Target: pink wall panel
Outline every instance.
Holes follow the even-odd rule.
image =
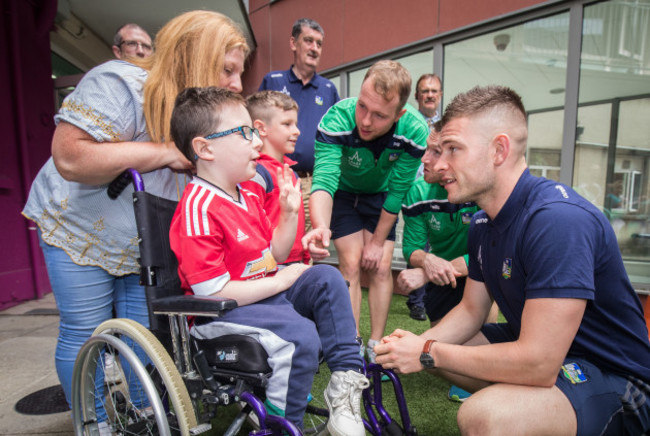
[[[3,135],[0,148],[3,158],[0,162],[0,202],[2,209],[0,216],[0,245],[4,253],[0,257],[0,275],[2,282],[0,289],[0,310],[26,300],[37,298],[50,290],[47,275],[35,232],[33,223],[22,217],[20,213],[25,203],[33,178],[50,154],[50,145],[53,129],[54,102],[50,60],[49,33],[56,10],[56,0],[25,1],[21,0],[7,0],[3,5],[3,13],[0,19],[0,45],[6,49],[0,52],[0,96],[0,130]]]
[[[245,71],[243,78],[244,95],[248,95],[257,90],[263,76],[270,70],[271,54],[269,33],[270,35],[270,21],[269,8],[265,7],[255,12],[251,13],[249,17],[251,26],[257,42],[257,48],[255,52],[251,54],[245,67]]]
[[[438,0],[410,0],[406,3],[392,0],[376,0],[372,2],[367,2],[348,0],[345,4],[345,11],[341,18],[344,28],[345,39],[340,47],[342,54],[342,63],[346,63],[431,36],[436,33],[438,18]]]

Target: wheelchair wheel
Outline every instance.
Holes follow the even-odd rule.
[[[103,334],[109,334],[120,338],[132,347],[137,344],[148,358],[149,362],[143,363],[149,375],[156,386],[157,392],[168,412],[167,416],[172,433],[184,435],[189,435],[191,429],[197,426],[196,416],[192,407],[192,403],[185,384],[174,363],[164,347],[150,331],[140,324],[132,320],[126,319],[111,319],[104,322],[95,330],[94,335]],[[135,396],[132,391],[131,397]],[[130,398],[133,403],[134,398]]]
[[[325,402],[323,394],[332,374],[326,364],[322,363],[314,379],[305,415],[303,419],[303,434],[313,436],[328,434],[327,427],[327,423],[329,416],[329,411]]]
[[[303,434],[306,436],[315,436],[328,434],[327,423],[329,416],[329,411],[322,397],[318,399],[314,397],[309,403],[303,420]]]
[[[108,434],[131,435],[151,434],[170,435],[169,426],[164,408],[154,385],[141,361],[135,353],[125,342],[111,335],[97,335],[90,338],[82,347],[75,363],[72,386],[72,412],[75,435],[97,435]],[[125,378],[125,373],[119,370],[107,377],[105,370],[105,363],[107,354],[123,365],[128,365],[129,379]],[[137,385],[139,390],[146,399],[145,403],[131,397],[131,385]]]

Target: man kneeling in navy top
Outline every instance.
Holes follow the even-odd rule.
[[[615,234],[603,213],[569,187],[548,179],[531,176],[526,164],[527,120],[521,98],[508,87],[477,87],[454,98],[445,111],[441,136],[442,153],[433,170],[439,172],[451,203],[476,202],[482,210],[474,215],[468,236],[469,272],[462,301],[433,328],[419,336],[398,329],[376,346],[377,363],[405,374],[425,369],[445,377],[474,394],[461,405],[457,418],[461,434],[641,435],[650,429],[650,345],[641,305],[625,271]],[[494,299],[508,322],[500,324],[483,324]]]

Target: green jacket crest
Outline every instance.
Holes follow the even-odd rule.
[[[410,105],[405,106],[406,111],[387,133],[372,141],[364,141],[359,137],[355,121],[355,111],[357,98],[348,98],[332,106],[319,123],[315,144],[315,164],[312,191],[325,190],[333,197],[337,190],[361,194],[388,193],[383,207],[388,212],[397,214],[400,210],[404,196],[413,183],[421,159],[426,149],[426,142],[429,132],[426,122],[420,113]]]

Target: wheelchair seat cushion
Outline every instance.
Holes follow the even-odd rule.
[[[260,374],[267,374],[272,372],[267,360],[268,354],[259,342],[250,336],[242,335],[225,335],[210,339],[195,339],[200,349],[204,351],[209,365],[218,368],[235,370],[247,373]]]

